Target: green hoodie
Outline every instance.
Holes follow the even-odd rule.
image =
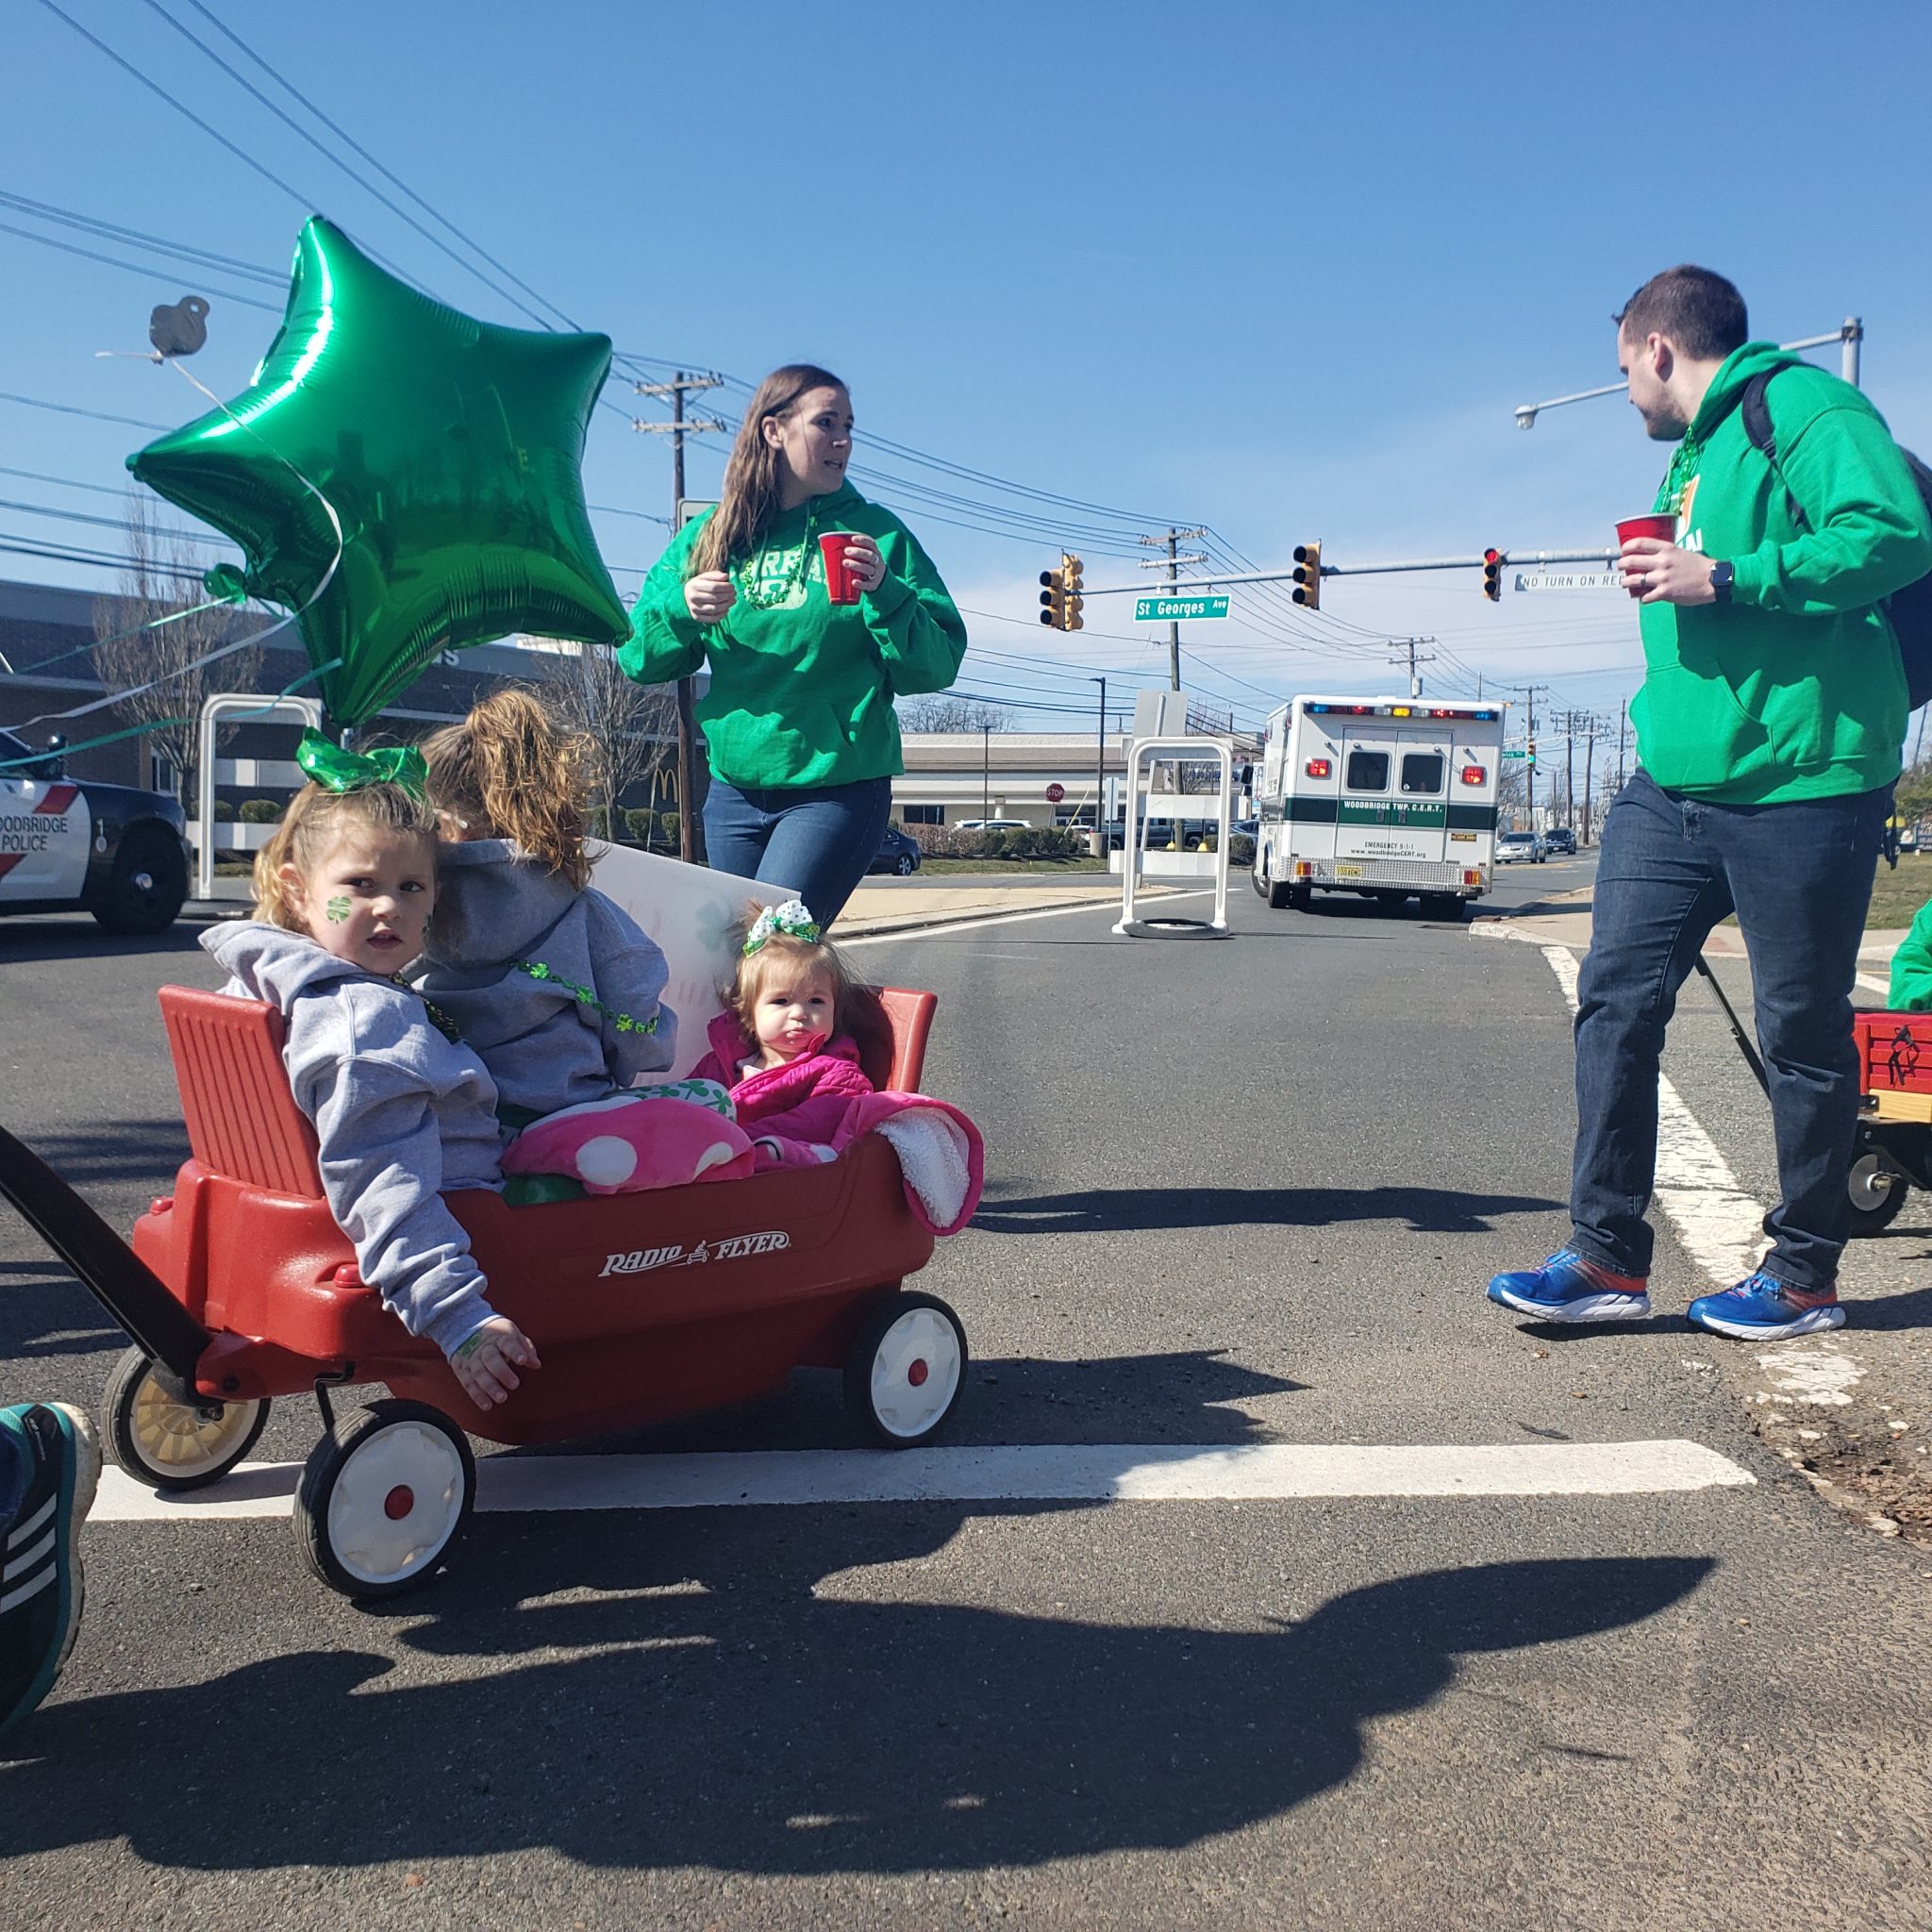
[[[1777,803],[1870,791],[1897,778],[1908,708],[1894,635],[1878,601],[1932,569],[1932,534],[1912,476],[1883,421],[1857,389],[1764,342],[1746,343],[1724,361],[1673,458],[1655,507],[1678,516],[1677,543],[1735,566],[1730,605],[1644,604],[1640,614],[1647,676],[1631,708],[1642,765],[1660,786],[1729,804]],[[1775,369],[1766,392],[1783,482],[1748,441],[1738,404],[1752,375]]]
[[[691,618],[684,597],[688,555],[705,518],[677,534],[648,575],[632,614],[632,635],[617,655],[624,671],[640,683],[658,684],[689,675],[709,658],[710,687],[696,708],[715,776],[742,789],[834,786],[897,774],[905,769],[893,696],[942,691],[956,679],[967,644],[964,624],[929,558],[900,520],[847,485],[775,517],[758,552],[730,567],[738,600],[719,624],[706,627]],[[840,530],[870,534],[878,543],[888,573],[880,586],[849,607],[830,605],[817,538]]]

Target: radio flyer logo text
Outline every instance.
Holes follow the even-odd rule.
[[[608,1254],[599,1277],[708,1263],[717,1260],[734,1260],[783,1251],[791,1245],[788,1231],[771,1230],[723,1238],[687,1249],[682,1243]]]

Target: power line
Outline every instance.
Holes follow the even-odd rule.
[[[0,222],[0,230],[52,249],[137,274],[147,279],[158,279],[159,273],[155,267],[128,261],[53,237],[40,235],[8,223]],[[225,300],[274,313],[280,313],[279,307],[225,288],[211,285],[211,292]],[[197,281],[205,278],[198,268],[195,272]]]
[[[12,392],[0,391],[0,400],[55,412],[157,431],[165,431],[175,426],[39,399]]]

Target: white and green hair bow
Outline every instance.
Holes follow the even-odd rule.
[[[822,936],[822,927],[811,917],[808,909],[801,900],[794,898],[775,907],[761,910],[748,931],[742,950],[746,958],[758,952],[777,933],[808,944],[818,943]]]

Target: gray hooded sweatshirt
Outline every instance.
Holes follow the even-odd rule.
[[[659,1000],[669,975],[664,955],[629,915],[595,889],[578,889],[504,839],[445,844],[439,851],[438,895],[423,958],[412,976],[423,992],[447,1013],[488,1067],[505,1105],[541,1114],[596,1100],[672,1064],[677,1019]]]
[[[493,1313],[466,1235],[441,1198],[441,1191],[501,1187],[494,1085],[475,1052],[439,1032],[420,996],[331,954],[308,936],[257,921],[232,921],[210,927],[199,942],[232,976],[222,991],[270,1003],[286,1018],[284,1057],[295,1103],[315,1126],[324,1193],[336,1221],[354,1244],[360,1273],[412,1335],[427,1338],[449,1355]]]

